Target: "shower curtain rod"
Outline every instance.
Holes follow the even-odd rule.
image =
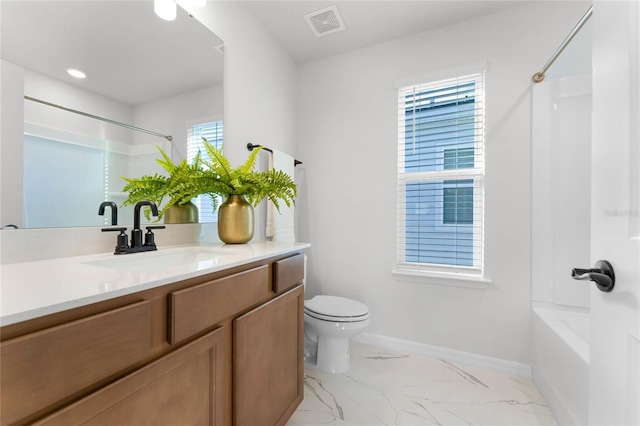
[[[532,81],[535,83],[539,83],[543,81],[545,77],[545,73],[576,35],[588,20],[591,16],[593,12],[593,6],[590,6],[588,10],[577,24],[570,33],[565,39],[560,46],[540,71],[532,75]]]
[[[138,131],[166,139],[169,141],[173,140],[172,136],[166,135],[144,129],[98,116],[69,108],[52,103],[28,96],[24,96],[24,100],[25,99],[43,104],[81,115],[91,118],[99,120],[112,124],[118,125],[129,129]]]

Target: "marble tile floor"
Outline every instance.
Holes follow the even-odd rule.
[[[288,426],[309,425],[499,425],[521,426],[530,425],[557,425],[556,420],[537,389],[531,380],[427,357],[399,353],[351,341],[351,369],[343,374],[325,374],[316,370],[306,369],[304,383],[305,398],[287,424]]]

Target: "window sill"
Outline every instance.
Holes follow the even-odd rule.
[[[478,289],[486,289],[492,282],[490,279],[477,275],[452,272],[438,272],[415,270],[399,269],[395,268],[390,273],[398,280],[413,282],[448,286]]]

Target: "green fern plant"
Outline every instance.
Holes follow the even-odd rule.
[[[211,160],[205,160],[199,153],[191,163],[184,160],[176,165],[163,150],[158,147],[162,157],[156,160],[169,176],[155,174],[143,176],[139,178],[123,178],[127,183],[123,190],[129,194],[123,205],[133,205],[140,201],[146,200],[153,201],[159,208],[158,221],[172,205],[183,205],[201,194],[205,194],[210,197],[214,211],[218,208],[219,201],[217,195],[227,198],[231,195],[242,195],[254,207],[265,198],[270,199],[279,212],[281,200],[288,206],[296,205],[297,187],[289,175],[279,170],[269,170],[260,172],[254,171],[257,156],[261,148],[253,149],[244,164],[236,168],[232,167],[229,161],[220,150],[203,138],[205,148]],[[149,220],[149,209],[145,209],[145,215]]]
[[[219,149],[208,143],[203,137],[205,147],[211,160],[203,160],[211,177],[215,176],[219,184],[216,188],[216,193],[226,198],[231,195],[242,195],[254,207],[265,198],[269,199],[279,212],[280,208],[279,200],[283,200],[288,207],[295,205],[295,199],[297,195],[297,188],[291,177],[280,170],[272,169],[260,172],[254,171],[257,156],[262,148],[257,148],[252,151],[243,165],[233,169],[228,160]]]

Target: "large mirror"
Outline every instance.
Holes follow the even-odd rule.
[[[130,225],[133,221],[132,208],[122,208],[124,182],[120,176],[137,176],[162,172],[154,160],[159,157],[157,146],[162,147],[175,161],[187,157],[187,139],[200,125],[222,121],[222,41],[201,23],[179,8],[176,21],[164,21],[154,14],[153,1],[4,1],[0,2],[2,78],[2,182],[0,228],[12,224],[22,228],[100,226],[112,224],[108,207],[104,216],[97,215],[101,201],[110,200],[118,205],[118,225]],[[86,78],[77,79],[66,73],[70,67],[86,73]]]

